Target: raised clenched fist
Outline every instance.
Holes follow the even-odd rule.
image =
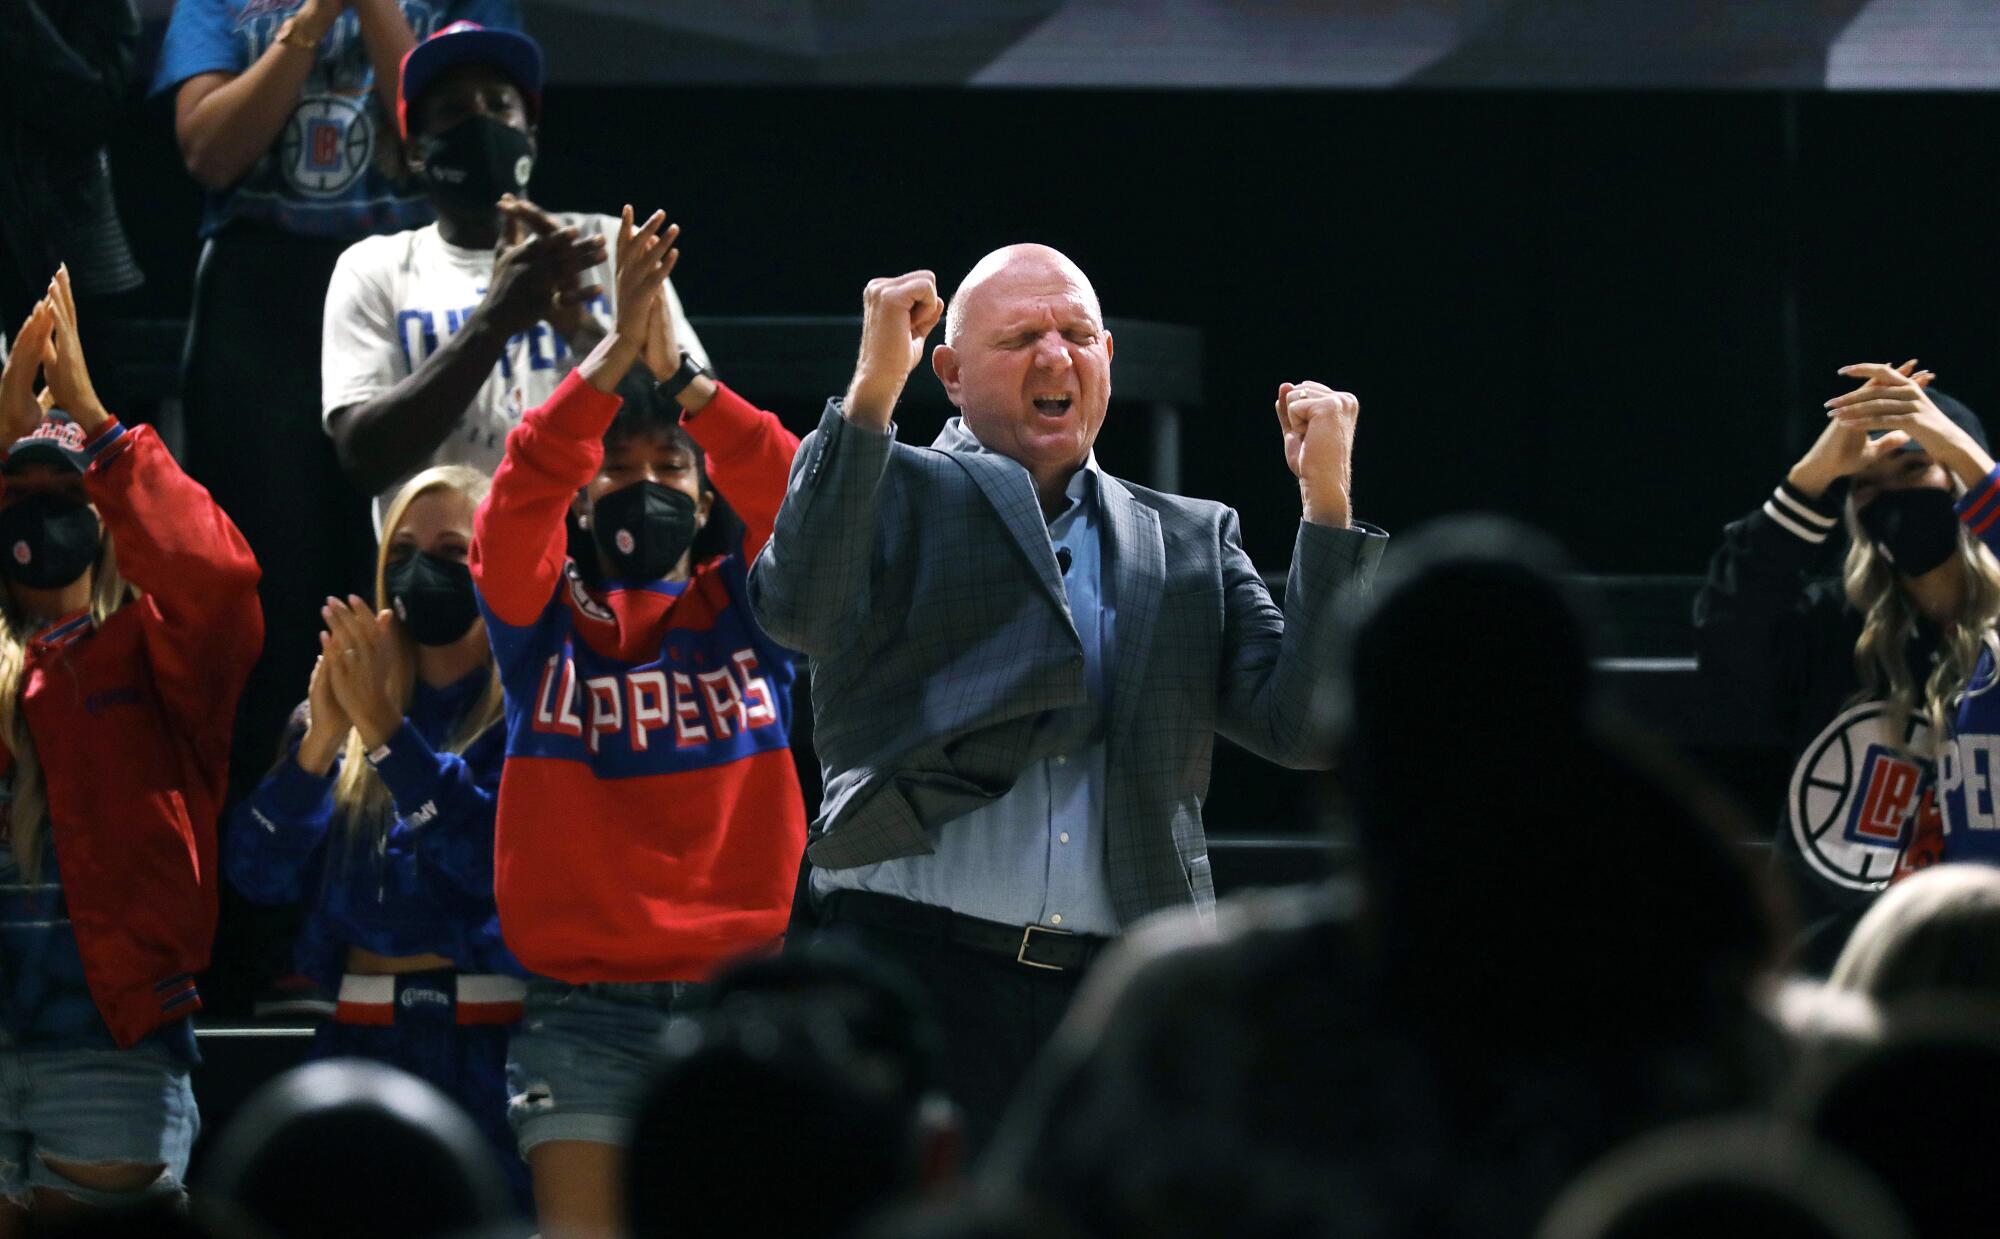
[[[935,274],[926,269],[898,276],[872,279],[864,289],[864,312],[860,353],[845,407],[849,420],[877,429],[887,428],[895,403],[910,373],[924,357],[925,340],[944,315],[944,305],[938,294]]]
[[[1285,459],[1289,469],[1298,478],[1305,520],[1345,528],[1350,522],[1351,458],[1359,411],[1359,400],[1351,393],[1335,390],[1319,382],[1281,383],[1275,405],[1283,436]]]

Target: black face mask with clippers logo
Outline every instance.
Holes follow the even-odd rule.
[[[96,561],[101,541],[101,527],[98,517],[85,503],[51,494],[35,494],[0,511],[0,568],[20,584],[39,589],[57,589],[76,581]]]
[[[604,494],[593,506],[590,523],[593,540],[611,564],[614,577],[630,581],[653,581],[665,577],[686,553],[698,529],[696,502],[684,492],[647,480]]]
[[[1870,540],[1881,549],[1899,575],[1908,578],[1920,576],[1943,564],[1958,550],[1960,525],[1950,492],[1929,486],[1883,491],[1857,513],[1857,519]]]
[[[393,611],[419,645],[448,646],[464,636],[479,616],[468,564],[417,551],[387,567],[383,578]]]
[[[460,211],[475,214],[496,210],[499,199],[505,194],[524,195],[534,164],[531,138],[526,133],[492,117],[476,115],[462,120],[440,133],[419,138],[415,148],[422,161],[422,178],[427,190]]]

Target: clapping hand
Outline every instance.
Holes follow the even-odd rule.
[[[575,253],[566,253],[554,264],[554,288],[542,311],[542,318],[566,340],[573,339],[581,325],[585,306],[603,291],[599,285],[583,283],[587,273],[604,260],[605,249],[603,237],[578,238],[581,243],[564,246]],[[504,221],[503,246],[517,245],[531,236],[558,239],[567,227],[534,202],[508,194],[499,199],[499,208]],[[578,236],[576,228],[569,227],[570,236]]]
[[[4,369],[0,374],[0,453],[17,440],[33,432],[41,420],[53,393],[46,389],[38,396],[34,389],[55,324],[54,308],[45,300],[37,304],[15,336]]]
[[[1859,450],[1871,460],[1894,449],[1879,446],[1893,440],[1897,448],[1912,440],[1953,473],[1963,485],[1973,486],[1993,469],[1993,459],[1966,432],[1942,413],[1926,393],[1930,376],[1911,373],[1913,362],[1897,368],[1883,363],[1860,363],[1840,368],[1840,375],[1863,380],[1861,387],[1825,402],[1829,418],[1837,425],[1856,432],[1883,431],[1892,432]]]
[[[620,220],[616,279],[618,300],[615,328],[620,335],[629,337],[643,349],[649,338],[650,320],[655,309],[664,308],[664,282],[677,264],[680,254],[675,244],[680,232],[678,224],[667,224],[664,211],[657,210],[642,223],[635,226],[633,207],[624,206]],[[677,355],[668,374],[679,366]]]
[[[1810,498],[1818,499],[1838,480],[1854,475],[1883,457],[1903,447],[1911,436],[1899,430],[1870,440],[1866,430],[1831,416],[1824,430],[1787,476],[1792,485]],[[1896,368],[1896,372],[1920,386],[1927,386],[1935,376],[1930,370],[1917,371],[1917,360],[1913,359]],[[1863,389],[1882,386],[1872,378]]]
[[[86,436],[94,434],[111,418],[94,389],[83,354],[69,275],[66,266],[59,267],[55,280],[51,281],[46,302],[52,307],[55,329],[43,352],[43,368],[55,404],[71,417]]]
[[[544,319],[573,309],[577,312],[599,290],[581,283],[584,274],[604,260],[603,238],[582,236],[574,226],[557,227],[545,233],[529,222],[530,217],[519,210],[519,200],[503,199],[502,208],[505,220],[495,264],[480,311],[508,338],[526,331]],[[533,219],[553,224],[553,220],[537,210]]]
[[[307,703],[307,726],[297,749],[296,760],[301,768],[314,775],[326,775],[345,743],[353,725],[333,694],[328,654],[323,652],[315,662],[309,683]],[[322,634],[322,650],[328,646],[326,635]]]
[[[400,697],[389,680],[397,664],[390,611],[375,612],[357,595],[344,600],[331,597],[321,611],[328,630],[321,635],[322,661],[333,703],[351,722],[367,749],[381,747],[401,727],[403,715]]]
[[[1319,382],[1280,383],[1275,408],[1282,431],[1286,464],[1299,481],[1305,521],[1344,528],[1350,524],[1351,458],[1359,411],[1359,400],[1350,393],[1337,391]]]
[[[938,293],[936,277],[930,270],[918,270],[896,277],[871,279],[864,289],[864,313],[860,354],[844,407],[848,420],[878,430],[887,430],[895,404],[912,370],[923,359],[927,337],[943,316],[946,308]]]

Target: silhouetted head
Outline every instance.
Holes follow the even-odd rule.
[[[1565,559],[1548,537],[1509,520],[1476,517],[1443,519],[1412,535],[1390,566],[1351,643],[1352,729],[1345,775],[1354,799],[1367,905],[1391,998],[1426,1030],[1467,1047],[1512,1052],[1559,1034],[1566,1043],[1696,1038],[1719,1012],[1743,1013],[1750,983],[1773,955],[1774,929],[1770,887],[1740,854],[1746,826],[1733,806],[1653,744],[1610,728],[1595,716],[1590,628],[1561,575]]]
[[[1745,1117],[1684,1124],[1652,1133],[1616,1150],[1579,1177],[1558,1200],[1537,1232],[1537,1239],[1858,1239],[1913,1239],[1907,1224],[1886,1190],[1855,1160],[1805,1133],[1762,1118]]]
[[[1895,1196],[1917,1230],[1925,1238],[1990,1234],[2000,1213],[2000,1176],[1991,1172],[2000,1155],[2000,1033],[2000,1006],[1966,1000],[1933,999],[1909,1002],[1890,1010],[1883,1039],[1842,1062],[1830,1063],[1802,1087],[1798,1108],[1813,1131],[1866,1166]]]
[[[1978,864],[1936,865],[1895,883],[1871,906],[1854,929],[1833,970],[1831,983],[1885,1003],[1926,994],[1977,996],[2000,1002],[2000,870]]]
[[[424,1239],[505,1221],[512,1213],[510,1196],[487,1140],[450,1099],[430,1084],[385,1064],[361,1059],[327,1059],[291,1070],[264,1085],[246,1101],[210,1153],[197,1191],[224,1202],[279,1239],[351,1239],[359,1235],[396,1235],[405,1239]]]
[[[1435,745],[1444,760],[1465,752],[1474,740],[1519,747],[1571,737],[1582,728],[1592,695],[1591,639],[1580,601],[1566,583],[1567,557],[1551,537],[1506,517],[1474,516],[1438,519],[1395,541],[1351,645],[1352,719],[1357,743],[1372,753]]]
[[[798,954],[741,963],[718,977],[697,1014],[674,1022],[667,1033],[667,1058],[642,1101],[625,1167],[628,1214],[633,1239],[677,1239],[681,1235],[735,1233],[780,1239],[831,1234],[896,1201],[918,1198],[957,1173],[956,1125],[935,1087],[939,1041],[920,997],[869,961],[829,948],[810,948]],[[751,1165],[778,1187],[746,1194],[741,1175]]]

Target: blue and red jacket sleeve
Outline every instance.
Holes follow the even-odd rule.
[[[773,413],[757,408],[725,385],[718,384],[714,397],[696,416],[683,416],[682,425],[707,454],[707,469],[711,483],[744,522],[743,560],[753,562],[770,536],[786,492],[790,467],[800,442]]]
[[[532,625],[554,596],[562,580],[566,557],[565,514],[576,493],[596,475],[602,461],[602,438],[621,404],[617,395],[599,392],[573,370],[546,403],[528,412],[508,436],[504,458],[475,517],[470,566],[474,584],[492,617],[520,629]]]
[[[2000,464],[1995,469],[1971,488],[1957,501],[1956,509],[1960,519],[1972,534],[1981,540],[1990,551],[2000,556]]]
[[[297,765],[295,748],[230,815],[226,825],[222,859],[228,881],[247,899],[255,903],[276,904],[298,902],[307,897],[322,866],[334,808],[332,790],[338,763],[325,775],[313,775]]]
[[[92,458],[85,474],[85,487],[115,545],[120,573],[141,590],[142,631],[151,668],[163,707],[183,726],[204,758],[226,761],[236,700],[261,650],[264,626],[257,594],[259,568],[242,534],[205,489],[182,471],[151,427],[126,428],[113,420],[85,445]]]
[[[412,848],[419,861],[454,889],[473,898],[492,899],[495,812],[505,747],[505,728],[491,726],[461,754],[437,752],[408,721],[369,759],[395,801],[398,819],[391,831],[390,849]]]

